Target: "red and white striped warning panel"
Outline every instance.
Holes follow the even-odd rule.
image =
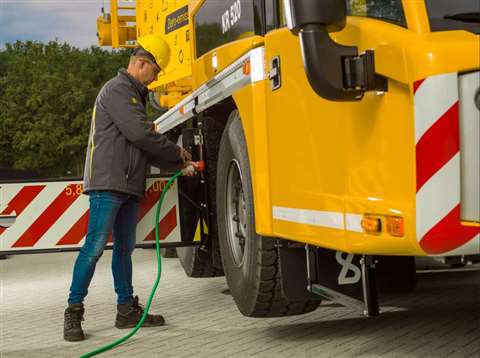
[[[87,195],[81,195],[83,188],[81,181],[58,181],[56,182],[21,183],[0,184],[0,251],[6,252],[70,248],[82,247],[87,231],[89,212],[89,204]],[[140,201],[137,229],[137,243],[146,243],[155,241],[154,223],[156,207],[166,183],[166,179],[160,178],[148,178],[146,196]],[[175,242],[180,241],[180,235],[178,205],[178,191],[176,181],[171,187],[165,197],[162,207],[160,218],[160,239],[164,242]]]
[[[478,154],[465,161],[466,154],[461,151],[468,146],[478,146],[479,134],[472,128],[463,134],[460,127],[475,125],[476,109],[471,111],[460,120],[460,105],[463,100],[470,101],[470,96],[459,95],[459,77],[457,73],[452,73],[430,77],[414,82],[414,97],[416,158],[416,226],[418,243],[426,253],[432,255],[460,255],[480,253],[480,230],[478,212],[474,212],[466,204],[478,202],[478,196],[474,197],[475,184],[467,187],[462,177],[472,172],[471,168],[478,167]]]

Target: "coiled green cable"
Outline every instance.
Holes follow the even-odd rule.
[[[157,206],[155,218],[155,233],[156,251],[158,267],[156,279],[147,302],[145,307],[144,312],[140,320],[137,324],[128,334],[121,338],[113,342],[88,353],[82,355],[80,358],[85,358],[94,356],[101,353],[109,350],[121,344],[126,341],[135,334],[145,321],[147,315],[155,293],[161,277],[161,256],[160,252],[159,229],[159,220],[161,207],[165,196],[168,190],[172,184],[183,172],[179,171],[168,181],[161,195]]]

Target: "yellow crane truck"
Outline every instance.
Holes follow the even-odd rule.
[[[377,292],[412,289],[415,285],[415,256],[470,257],[480,254],[479,154],[480,150],[480,4],[475,0],[153,0],[111,1],[109,14],[104,11],[97,21],[100,46],[134,47],[136,38],[151,33],[162,35],[171,46],[171,61],[151,87],[151,103],[164,113],[154,122],[158,131],[171,135],[207,163],[204,176],[179,182],[182,241],[195,243],[200,236],[200,244],[177,250],[183,266],[189,276],[216,276],[224,273],[232,295],[240,311],[246,316],[263,317],[300,314],[316,310],[322,298],[360,307],[367,316],[379,313]]]

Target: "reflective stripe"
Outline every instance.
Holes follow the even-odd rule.
[[[339,212],[335,212],[311,210],[295,208],[282,207],[274,206],[272,209],[273,219],[297,223],[337,229],[344,229],[344,220],[343,213]]]
[[[465,254],[479,254],[479,247],[469,242],[475,241],[480,232],[480,227],[464,226],[461,221],[461,195],[464,190],[461,186],[461,177],[462,169],[460,145],[459,102],[458,90],[459,86],[457,72],[429,77],[414,84],[415,131],[416,149],[416,229],[417,239],[421,247],[429,255],[451,255],[455,252],[461,252]]]
[[[414,102],[415,122],[415,142],[418,143],[422,137],[448,110],[451,106],[458,102],[458,96],[457,73],[451,73],[431,77],[420,81],[415,85],[416,89]]]
[[[425,184],[417,193],[417,215],[416,213],[417,220],[416,227],[417,233],[417,237],[421,238],[437,224],[447,214],[456,207],[460,200],[459,171],[460,173],[460,153],[457,153],[446,165],[428,180]],[[443,195],[440,193],[446,193]]]
[[[95,132],[95,128],[96,108],[96,104],[93,109],[92,118],[92,131],[91,136],[92,140],[92,144],[90,152],[89,171],[89,179],[91,179],[92,175],[93,154],[94,153],[95,145],[94,138]]]
[[[349,231],[363,233],[364,231],[361,225],[362,217],[362,215],[358,214],[346,213],[345,216],[345,222],[346,230]]]

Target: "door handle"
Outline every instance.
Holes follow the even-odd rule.
[[[272,92],[273,91],[279,89],[281,86],[281,78],[280,61],[280,57],[276,56],[272,58],[270,65],[271,68],[269,72],[269,79],[271,83]]]

